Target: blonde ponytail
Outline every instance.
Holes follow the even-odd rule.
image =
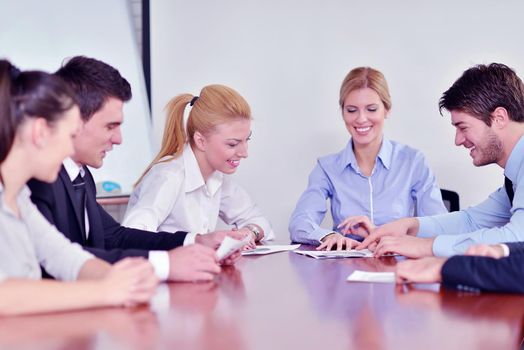
[[[155,164],[168,161],[178,157],[183,153],[184,146],[187,141],[187,136],[184,123],[184,112],[187,105],[192,99],[194,95],[188,94],[181,94],[171,99],[166,106],[167,113],[161,148],[159,152],[134,185],[136,187],[147,173]],[[165,156],[167,159],[162,160]]]

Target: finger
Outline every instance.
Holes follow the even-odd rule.
[[[377,245],[377,246],[373,253],[374,257],[380,257],[382,254],[384,250],[386,245],[387,245],[385,241],[383,240],[381,240]]]
[[[336,227],[339,228],[347,226],[348,222],[351,221],[352,217],[347,217],[347,218],[340,222],[338,226]]]
[[[359,242],[352,239],[349,239],[348,237],[347,242],[348,250],[352,250],[353,248],[359,244]]]
[[[326,241],[322,243],[315,249],[318,250],[322,250],[326,248],[328,243]]]
[[[380,238],[380,236],[378,236],[375,234],[370,234],[355,248],[358,250],[363,249],[367,247],[373,242]]]
[[[344,238],[339,238],[336,243],[336,249],[337,251],[341,251],[343,249],[344,245]]]
[[[227,236],[231,236],[230,237],[235,239],[242,240],[248,233],[247,233],[243,231],[228,231],[227,234]]]
[[[220,273],[221,269],[218,263],[215,262],[211,263],[209,263],[203,262],[195,266],[195,270],[207,272],[211,273],[216,274]]]
[[[214,274],[207,272],[202,271],[198,271],[193,274],[191,280],[194,281],[212,281],[214,278]]]
[[[376,248],[378,243],[375,241],[376,242],[372,242],[368,247],[369,250],[374,251]]]

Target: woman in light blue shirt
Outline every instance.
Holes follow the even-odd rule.
[[[39,71],[21,72],[8,61],[0,59],[0,315],[44,312],[104,306],[129,305],[149,301],[158,282],[149,263],[142,259],[126,259],[112,267],[83,250],[78,244],[73,244],[52,226],[31,202],[26,182],[32,178],[50,182],[55,181],[64,158],[73,155],[73,139],[80,125],[80,114],[73,93],[58,77]],[[56,279],[75,282],[66,283],[52,280],[41,280],[41,265]]]
[[[300,198],[290,220],[289,229],[292,241],[320,246],[316,249],[351,248],[359,243],[344,234],[354,234],[363,235],[374,227],[401,218],[415,215],[422,216],[445,213],[446,209],[442,201],[440,190],[423,154],[419,151],[405,145],[389,140],[383,136],[383,127],[391,108],[391,100],[386,80],[381,72],[369,67],[359,67],[350,71],[342,83],[339,102],[344,122],[351,137],[346,147],[340,152],[319,158],[315,167],[310,175],[307,188]],[[320,226],[327,210],[326,199],[330,200],[333,229],[328,229]]]

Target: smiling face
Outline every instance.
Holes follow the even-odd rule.
[[[347,129],[351,135],[355,147],[379,144],[381,143],[384,123],[388,113],[378,94],[373,89],[367,88],[352,90],[345,98],[342,110],[343,118]]]
[[[36,179],[47,182],[54,182],[56,179],[64,159],[71,156],[74,152],[74,139],[80,124],[80,111],[76,105],[65,112],[61,118],[50,127],[44,120],[40,120],[42,124],[42,128],[46,129],[39,144],[41,145],[35,155],[35,162],[39,164],[35,166],[35,172],[33,175]]]
[[[206,179],[215,171],[219,171],[226,174],[230,174],[234,173],[240,164],[240,159],[248,157],[248,144],[251,134],[250,126],[251,124],[250,119],[238,118],[235,120],[217,125],[212,132],[207,135],[203,135],[198,132],[194,134],[195,153],[201,172]]]
[[[94,114],[87,122],[83,122],[81,127],[75,139],[75,153],[72,158],[77,163],[83,165],[88,165],[95,168],[99,168],[103,165],[103,160],[107,152],[112,151],[113,145],[117,145],[122,143],[121,131],[120,127],[123,121],[123,102],[115,98],[109,98],[104,104],[102,108]]]
[[[458,111],[451,111],[451,115],[452,123],[456,128],[455,144],[458,146],[464,146],[469,150],[475,166],[481,166],[494,163],[500,164],[504,156],[503,145],[501,140],[492,128],[479,119],[467,113]]]

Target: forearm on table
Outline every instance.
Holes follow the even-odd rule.
[[[105,297],[105,293],[101,289],[101,282],[92,281],[64,282],[49,280],[8,279],[0,283],[0,314],[5,315],[15,315],[39,313],[89,308],[100,306],[106,306],[109,304]]]

